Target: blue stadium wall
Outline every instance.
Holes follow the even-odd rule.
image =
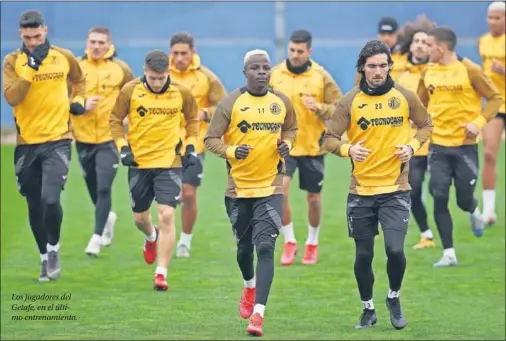
[[[40,10],[45,16],[49,29],[49,37],[52,43],[68,48],[78,55],[83,55],[84,41],[88,29],[96,24],[110,27],[120,57],[130,64],[136,75],[141,75],[144,55],[152,49],[168,50],[168,39],[175,31],[186,30],[195,35],[198,51],[204,63],[217,73],[229,91],[243,84],[242,61],[245,51],[254,48],[265,49],[275,57],[275,2],[200,3],[116,2],[52,2],[1,2],[1,58],[21,45],[17,28],[19,13],[30,8]],[[345,92],[353,86],[354,69],[357,53],[365,41],[376,36],[377,21],[383,16],[392,16],[397,18],[401,24],[408,20],[414,20],[418,14],[426,14],[439,25],[451,26],[460,38],[458,53],[479,63],[476,39],[487,30],[486,19],[487,2],[410,2],[304,3],[286,2],[285,7],[285,29],[288,36],[293,29],[306,28],[312,32],[315,40],[313,56],[315,60],[326,67]],[[12,110],[1,97],[1,125],[13,125]]]

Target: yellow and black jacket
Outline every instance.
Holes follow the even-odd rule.
[[[498,90],[502,98],[502,103],[499,109],[499,113],[506,113],[506,77],[497,73],[491,71],[491,65],[494,59],[500,62],[504,67],[506,64],[506,35],[504,34],[498,37],[494,37],[489,33],[488,33],[479,38],[479,52],[482,60],[484,72],[492,81]]]
[[[196,146],[196,153],[203,153],[205,150],[203,140],[206,133],[209,121],[213,114],[219,101],[223,99],[226,95],[226,91],[223,85],[217,76],[210,70],[201,64],[199,56],[195,54],[190,65],[187,70],[183,71],[176,69],[171,56],[170,63],[171,67],[170,72],[170,76],[172,80],[188,88],[191,92],[197,104],[199,110],[207,111],[208,121],[200,121],[199,126],[199,137]],[[181,130],[183,142],[187,139],[184,118],[181,122]]]
[[[350,193],[367,196],[410,190],[408,179],[409,163],[403,163],[394,153],[399,149],[395,147],[402,145],[410,145],[415,152],[429,140],[433,128],[430,116],[416,94],[395,83],[390,78],[384,86],[371,93],[364,81],[345,95],[340,101],[332,118],[330,127],[325,137],[323,147],[328,151],[342,157],[349,157],[349,151],[351,146],[363,140],[363,146],[372,151],[363,162],[352,162],[352,174],[350,188]],[[412,137],[411,120],[417,127],[416,135]],[[345,143],[341,138],[346,131],[349,141]]]
[[[181,168],[181,154],[180,123],[183,115],[186,121],[187,143],[195,145],[198,133],[197,105],[193,97],[187,88],[169,81],[159,94],[150,91],[144,78],[137,78],[126,84],[121,90],[117,99],[110,118],[110,130],[118,150],[125,146],[129,145],[136,161],[139,165],[137,168],[149,169],[154,168]],[[127,141],[125,138],[122,122],[127,116],[128,126]]]
[[[52,45],[48,54],[37,71],[27,65],[27,55],[23,48],[10,53],[5,57],[3,65],[3,86],[5,99],[9,105],[13,107],[15,121],[18,134],[17,139],[17,144],[37,144],[64,139],[72,139],[70,124],[70,102],[84,104],[85,90],[85,78],[79,65],[71,51]],[[67,79],[75,89],[73,98],[69,101]]]
[[[321,154],[320,144],[326,129],[325,121],[331,117],[335,109],[335,107],[342,95],[341,91],[332,77],[324,68],[313,61],[309,61],[306,67],[297,74],[287,66],[288,61],[284,61],[275,67],[272,71],[270,81],[270,87],[282,93],[289,98],[297,115],[298,128],[297,139],[289,155],[296,156],[315,156]],[[317,103],[318,110],[315,112],[306,108],[304,101],[305,96],[314,98]]]
[[[408,63],[406,70],[397,77],[396,83],[404,87],[413,92],[417,92],[419,82],[421,78],[423,72],[427,65],[427,63],[416,64]],[[427,156],[429,151],[429,143],[425,143],[413,156]],[[413,137],[416,133],[416,129],[412,125],[413,131]]]
[[[112,109],[115,103],[121,89],[124,85],[135,78],[129,66],[122,60],[116,58],[115,50],[113,46],[111,47],[101,60],[94,60],[89,57],[89,51],[86,51],[86,55],[79,59],[79,63],[86,78],[86,97],[97,95],[101,97],[95,109],[87,112],[79,116],[72,116],[73,133],[77,141],[92,144],[97,144],[112,141],[112,136],[110,132],[109,121]]]
[[[431,114],[434,126],[431,143],[448,147],[453,147],[477,143],[477,138],[472,139],[466,136],[464,125],[473,121],[481,130],[489,120],[494,117],[501,105],[502,100],[498,91],[489,78],[485,75],[480,66],[466,58],[459,58],[450,64],[446,65],[435,63],[429,63],[422,75],[418,89],[418,95]],[[482,97],[486,99],[487,103],[482,111]]]
[[[284,162],[279,153],[277,147],[278,140],[283,140],[292,148],[297,132],[297,118],[289,99],[281,93],[271,89],[264,95],[252,95],[245,87],[236,90],[225,97],[218,106],[212,118],[204,141],[207,149],[214,154],[227,159],[228,181],[226,196],[234,198],[258,198],[283,193],[282,181],[285,170]],[[235,160],[235,150],[241,143],[252,147],[247,158],[243,160]]]

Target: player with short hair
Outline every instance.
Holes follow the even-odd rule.
[[[457,37],[452,29],[444,27],[439,27],[429,31],[427,40],[430,62],[421,77],[418,89],[418,95],[431,114],[434,124],[434,131],[431,138],[429,152],[430,192],[434,199],[434,216],[444,249],[442,258],[433,265],[437,267],[456,265],[457,261],[453,243],[453,227],[452,218],[448,207],[450,187],[453,181],[455,185],[457,206],[469,214],[473,231],[476,237],[483,236],[484,224],[474,193],[478,177],[479,167],[477,137],[487,122],[497,113],[502,101],[499,93],[488,77],[484,74],[479,66],[467,58],[462,58],[456,55]],[[482,97],[486,99],[487,103],[482,110]]]
[[[81,168],[90,196],[95,207],[95,223],[94,232],[85,250],[88,255],[99,256],[101,246],[109,246],[112,242],[116,213],[111,210],[112,204],[112,185],[117,172],[119,157],[110,132],[109,123],[110,114],[120,90],[125,84],[135,78],[129,66],[123,61],[117,58],[116,50],[112,42],[109,28],[98,26],[89,29],[86,45],[85,55],[77,60],[86,76],[86,111],[84,115],[72,117],[73,132],[76,140],[76,147]]]
[[[250,318],[247,333],[259,336],[263,335],[264,312],[274,275],[274,259],[275,245],[281,226],[281,219],[283,212],[283,176],[285,172],[285,163],[283,159],[287,157],[295,139],[297,128],[296,116],[290,101],[286,96],[268,87],[271,70],[270,58],[264,50],[253,50],[246,53],[244,60],[244,72],[246,79],[246,86],[235,90],[220,101],[212,118],[204,141],[207,150],[225,159],[228,173],[228,185],[225,196],[225,204],[237,245],[237,261],[244,280],[244,286],[239,309],[241,317],[245,319]],[[255,272],[254,265],[254,252],[256,248],[257,266]]]
[[[483,203],[483,219],[485,224],[492,225],[496,222],[497,218],[495,208],[497,169],[497,156],[500,148],[506,121],[506,55],[505,48],[506,44],[505,25],[506,4],[502,1],[494,2],[489,5],[487,17],[490,32],[480,37],[479,42],[479,50],[483,65],[483,70],[499,91],[502,98],[502,103],[497,114],[489,123],[484,126],[482,136],[484,147],[484,163],[482,176],[483,186],[483,191],[482,195]]]
[[[226,91],[222,83],[212,71],[202,64],[199,56],[196,51],[193,36],[184,32],[180,32],[173,35],[170,42],[170,76],[172,80],[190,89],[198,107],[199,131],[199,137],[196,144],[196,150],[199,160],[196,165],[183,169],[182,202],[182,229],[180,238],[176,248],[176,257],[189,257],[193,230],[197,216],[197,201],[196,192],[201,183],[203,175],[203,165],[205,149],[203,141],[210,119],[214,113],[217,103],[226,95]],[[183,118],[182,123],[181,135],[184,144],[186,140],[185,122]]]
[[[146,236],[143,253],[146,263],[151,264],[158,258],[158,264],[155,271],[154,290],[167,290],[167,268],[170,262],[175,242],[175,210],[180,199],[182,181],[181,166],[192,166],[198,162],[195,147],[198,131],[197,106],[188,88],[171,82],[169,75],[169,56],[161,51],[152,51],[145,56],[144,77],[135,79],[124,86],[121,90],[111,114],[110,127],[113,138],[120,153],[122,164],[129,167],[128,176],[131,204],[135,224]],[[184,116],[186,122],[187,140],[184,156],[180,156],[182,142],[180,138],[180,120]],[[159,227],[155,227],[152,223],[150,209],[153,199],[157,201]],[[128,134],[125,140],[122,121],[128,117]],[[157,253],[157,243],[161,249]]]
[[[432,248],[436,247],[432,231],[429,226],[426,209],[424,203],[423,184],[428,167],[428,160],[429,144],[425,143],[413,156],[410,161],[409,181],[411,188],[410,192],[412,203],[411,211],[420,230],[421,236],[419,242],[414,247],[415,249]],[[428,61],[427,32],[422,29],[415,29],[405,41],[405,44],[409,46],[408,63],[406,71],[400,74],[397,79],[396,83],[407,88],[407,89],[416,93],[420,78],[427,65]],[[413,135],[416,135],[416,129],[413,129]]]
[[[390,321],[394,328],[403,329],[407,323],[400,303],[399,296],[406,267],[404,244],[409,222],[411,204],[408,178],[410,157],[429,139],[433,128],[429,114],[415,93],[395,83],[390,76],[392,61],[389,47],[377,40],[368,42],[360,52],[357,63],[357,71],[362,74],[360,85],[345,94],[338,104],[322,147],[332,153],[342,157],[351,157],[352,167],[352,175],[347,204],[347,212],[349,236],[354,238],[356,251],[354,270],[363,307],[363,311],[356,328],[368,328],[374,325],[377,319],[373,302],[373,292],[374,276],[372,266],[374,251],[374,240],[378,232],[378,223],[382,227],[387,258],[387,271],[389,282],[389,290],[386,300],[386,304],[390,312]],[[416,125],[417,131],[413,138],[410,121]],[[349,141],[345,143],[341,138],[346,131]]]
[[[39,281],[55,280],[60,277],[61,270],[59,245],[63,211],[60,200],[60,196],[66,182],[70,164],[72,135],[69,127],[70,115],[82,115],[85,111],[85,78],[73,54],[68,50],[50,44],[47,38],[48,29],[41,13],[37,11],[27,11],[22,13],[19,22],[19,32],[23,43],[21,48],[7,55],[3,64],[3,88],[6,101],[13,109],[17,132],[17,144],[14,154],[15,171],[19,192],[27,201],[30,225],[38,246],[42,265]],[[74,96],[69,101],[67,79],[74,87]]]
[[[305,264],[316,264],[318,257],[318,246],[322,204],[321,197],[324,175],[324,153],[320,151],[321,140],[326,130],[326,122],[331,116],[338,101],[342,94],[332,77],[324,68],[311,59],[312,48],[312,37],[310,32],[306,30],[297,30],[292,33],[288,45],[288,58],[273,69],[270,84],[271,88],[281,92],[289,98],[293,104],[297,115],[298,127],[297,140],[286,161],[286,175],[283,180],[284,193],[285,197],[282,232],[285,238],[281,260],[281,265],[291,265],[297,252],[297,248],[292,219],[291,211],[288,198],[291,179],[298,168],[299,172],[299,188],[307,192],[308,211],[308,233],[305,250],[302,261]]]

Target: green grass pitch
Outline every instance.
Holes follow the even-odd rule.
[[[83,251],[93,230],[93,208],[73,150],[71,169],[66,188],[61,197],[64,209],[61,245],[62,277],[56,282],[38,283],[39,256],[29,227],[25,200],[18,194],[15,181],[12,146],[2,146],[1,201],[1,339],[231,339],[249,339],[245,331],[247,323],[238,316],[238,300],[243,284],[235,259],[235,244],[224,208],[223,192],[226,181],[224,161],[210,155],[206,158],[203,185],[199,190],[199,216],[192,245],[192,258],[182,260],[174,258],[169,269],[169,292],[156,292],[151,288],[155,265],[145,265],[142,255],[143,236],[133,225],[129,202],[125,167],[118,174],[113,189],[113,208],[118,214],[114,243],[96,259],[88,258]],[[412,247],[419,237],[415,222],[411,223],[406,243],[407,267],[401,298],[408,321],[406,329],[398,332],[391,327],[384,301],[388,286],[382,236],[377,237],[374,264],[376,279],[374,299],[379,322],[374,329],[365,331],[355,330],[354,326],[361,312],[361,305],[353,273],[354,248],[352,240],[347,237],[345,207],[350,167],[348,161],[332,156],[326,158],[326,177],[323,194],[323,217],[320,235],[320,262],[313,267],[300,264],[301,251],[294,266],[286,267],[279,266],[281,236],[276,253],[276,273],[266,312],[264,339],[383,339],[505,339],[505,163],[504,144],[500,153],[497,201],[498,223],[479,240],[471,232],[467,215],[457,208],[453,192],[451,204],[455,228],[455,245],[460,264],[453,268],[434,269],[432,265],[442,254],[438,236],[436,249],[414,251]],[[69,301],[36,301],[33,306],[67,304],[67,310],[26,312],[13,310],[14,295],[43,294],[72,294]],[[307,234],[307,206],[296,180],[292,182],[291,199],[296,236],[301,246]],[[54,321],[13,320],[13,316],[34,315],[74,315],[76,320]],[[432,213],[432,199],[427,195],[428,208]],[[177,235],[180,231],[180,217],[178,212]],[[481,200],[481,187],[476,193]],[[432,227],[437,234],[430,212]]]

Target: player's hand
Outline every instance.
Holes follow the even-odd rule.
[[[402,162],[408,162],[411,158],[414,153],[414,151],[412,147],[408,145],[399,145],[395,147],[398,150],[393,154],[396,155],[397,155]]]
[[[308,109],[315,112],[319,109],[317,107],[317,103],[316,101],[313,97],[309,96],[306,95],[304,98],[304,103],[307,109]]]
[[[461,127],[463,127],[465,130],[466,136],[471,139],[472,139],[476,138],[479,134],[480,133],[480,129],[475,123],[469,122],[471,123],[462,124]]]
[[[123,147],[122,148],[120,154],[121,161],[124,166],[135,167],[139,166],[138,165],[134,158],[134,156],[130,148],[131,147],[125,146]]]
[[[285,158],[289,156],[290,149],[287,143],[279,139],[277,142],[277,148],[279,153],[282,158]]]
[[[497,59],[494,59],[492,62],[491,67],[491,71],[495,73],[497,73],[501,75],[505,75],[505,66],[500,63]]]
[[[30,54],[29,52],[27,63],[28,66],[35,70],[39,70],[39,68],[43,61],[47,56],[49,52],[50,46],[48,42],[46,40],[46,42],[35,47],[35,48]]]
[[[351,146],[349,150],[349,154],[352,159],[357,162],[361,162],[365,160],[367,156],[372,152],[368,149],[362,146],[365,141],[363,140],[362,140]]]
[[[194,166],[200,164],[197,154],[193,145],[187,145],[185,152],[185,153],[182,159],[183,167],[186,168]]]
[[[209,120],[207,112],[206,112],[202,110],[198,110],[198,114],[197,114],[199,122],[200,121],[207,121]]]
[[[234,155],[237,160],[241,160],[246,159],[249,154],[250,150],[254,148],[253,147],[249,145],[242,144],[238,146],[235,151],[235,155]]]
[[[86,99],[85,106],[85,110],[86,112],[94,110],[96,108],[101,97],[97,95],[93,95]]]
[[[85,106],[84,106],[79,103],[75,103],[75,102],[70,104],[70,114],[77,116],[84,114],[86,111],[85,107],[86,105],[86,100],[85,102]]]

